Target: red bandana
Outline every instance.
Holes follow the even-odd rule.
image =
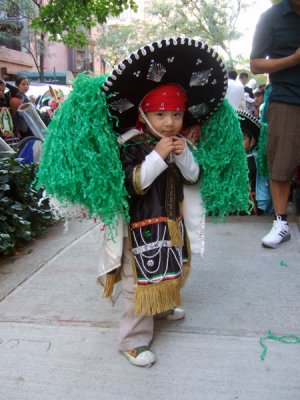
[[[186,94],[184,90],[181,86],[174,84],[167,84],[159,86],[147,93],[147,95],[141,100],[140,106],[144,112],[163,111],[184,111],[187,109],[185,104],[187,100]]]

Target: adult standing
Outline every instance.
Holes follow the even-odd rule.
[[[226,96],[225,96],[234,109],[241,110],[245,110],[245,102],[244,89],[243,84],[238,80],[239,81],[236,80],[238,73],[234,70],[230,70],[232,71],[228,71],[228,85],[227,89]]]
[[[271,189],[275,212],[275,217],[272,228],[268,234],[262,239],[262,244],[267,247],[274,248],[278,247],[281,243],[290,239],[289,227],[287,220],[287,207],[290,188],[290,182],[297,167],[300,163],[300,0],[283,0],[262,14],[256,27],[252,46],[250,66],[251,70],[254,74],[269,73],[272,88],[269,99],[269,105],[267,110],[268,134],[267,154]]]

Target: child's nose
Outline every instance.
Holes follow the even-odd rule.
[[[174,121],[174,117],[172,115],[168,115],[170,116],[167,116],[166,121],[167,125],[173,125]]]

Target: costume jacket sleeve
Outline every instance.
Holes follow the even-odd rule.
[[[200,168],[198,164],[195,160],[192,154],[187,145],[185,145],[185,149],[182,153],[178,155],[174,155],[174,159],[177,166],[180,170],[181,173],[187,182],[184,183],[190,183],[192,184],[197,182],[199,178],[200,172]]]
[[[168,168],[167,164],[155,150],[154,150],[149,154],[147,155],[141,165],[141,186],[143,190],[150,186],[153,182],[164,170]]]

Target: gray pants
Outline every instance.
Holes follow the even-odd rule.
[[[142,346],[149,346],[153,338],[154,325],[154,321],[152,316],[149,317],[135,316],[134,311],[133,293],[134,291],[134,281],[132,271],[132,256],[129,250],[129,239],[124,237],[122,263],[122,290],[123,294],[124,308],[120,323],[119,350],[124,351],[133,349]]]

